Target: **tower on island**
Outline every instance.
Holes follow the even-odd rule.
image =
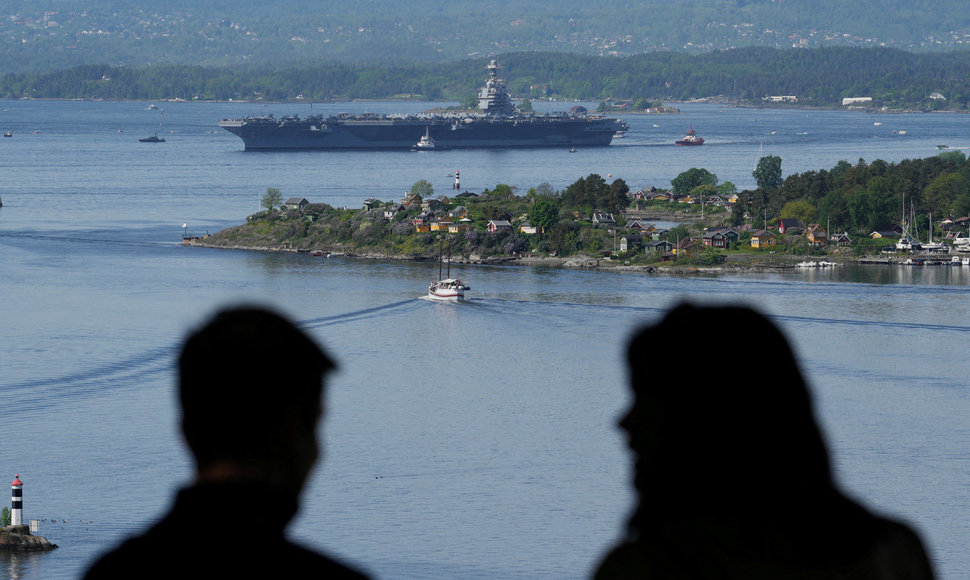
[[[19,474],[17,474],[11,485],[12,486],[11,507],[11,525],[15,526],[19,526],[23,525],[22,483],[19,479]]]

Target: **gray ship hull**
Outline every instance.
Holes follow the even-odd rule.
[[[220,121],[219,126],[242,138],[246,150],[361,149],[409,150],[427,133],[435,141],[437,149],[472,148],[519,148],[608,146],[615,134],[626,129],[626,124],[617,119],[593,116],[565,115],[521,115],[501,116],[483,115],[469,116],[419,115],[403,117],[357,116],[287,118],[257,117]]]

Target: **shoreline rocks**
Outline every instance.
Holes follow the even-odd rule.
[[[0,552],[38,552],[49,551],[58,548],[58,545],[54,544],[44,537],[32,535],[29,531],[28,526],[22,525],[20,526],[8,526],[0,529]]]

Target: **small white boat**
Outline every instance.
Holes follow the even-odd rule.
[[[436,146],[435,140],[430,136],[428,127],[426,128],[426,132],[419,140],[414,147],[414,150],[434,150]]]
[[[464,301],[464,291],[471,289],[463,283],[460,279],[448,278],[431,282],[429,286],[428,293],[429,298],[433,300],[459,302]]]
[[[437,301],[460,302],[464,301],[464,292],[471,288],[464,284],[460,278],[450,278],[451,246],[449,239],[448,252],[448,268],[444,278],[442,275],[442,263],[441,248],[439,244],[438,266],[439,265],[438,279],[430,282],[428,289],[428,298]]]
[[[824,259],[820,261],[805,261],[797,263],[795,267],[802,268],[825,268],[839,266],[840,264],[836,262],[832,262]]]

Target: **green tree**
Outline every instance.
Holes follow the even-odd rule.
[[[970,194],[970,180],[958,173],[941,173],[924,189],[923,196],[931,211],[938,212],[937,215],[955,215],[954,211],[957,200]]]
[[[781,211],[780,217],[785,218],[794,218],[798,219],[805,224],[814,223],[816,219],[816,209],[811,203],[805,200],[795,200],[785,204]]]
[[[282,204],[282,193],[279,189],[270,187],[266,189],[266,191],[260,199],[261,207],[265,208],[266,210],[271,211]]]
[[[690,237],[690,230],[685,226],[681,224],[668,230],[666,238],[669,242],[676,244],[681,240]]]
[[[618,178],[610,184],[607,196],[603,199],[601,198],[598,205],[611,212],[620,212],[629,206],[630,200],[628,196],[630,189],[626,182],[622,179]]]
[[[548,197],[538,197],[533,205],[529,210],[528,217],[530,224],[538,228],[544,233],[556,225],[559,220],[559,203],[556,199]]]
[[[515,196],[513,188],[507,184],[497,184],[491,194],[494,198],[501,199],[512,200]]]
[[[718,182],[717,176],[705,169],[699,168],[692,168],[681,173],[672,180],[671,183],[674,193],[678,195],[684,195],[688,193],[696,187],[704,184],[716,186]]]
[[[731,211],[730,224],[733,226],[740,226],[744,224],[746,220],[745,209],[745,204],[740,201],[732,205]]]
[[[529,189],[527,193],[527,198],[532,202],[541,197],[555,197],[557,194],[553,187],[547,182],[542,182],[537,186]]]
[[[422,179],[415,182],[410,189],[410,193],[413,195],[420,195],[424,199],[432,197],[434,193],[433,187],[431,183],[424,179]]]
[[[832,191],[827,194],[819,201],[818,206],[817,214],[821,223],[825,223],[835,231],[838,229],[845,229],[849,223],[849,212],[845,195],[839,191]]]
[[[895,215],[895,210],[892,198],[892,181],[885,177],[875,177],[870,180],[865,187],[856,187],[847,194],[846,202],[853,227],[859,230],[868,232],[885,228],[891,223]]]
[[[601,202],[609,196],[610,188],[606,181],[599,174],[591,174],[585,178],[581,178],[566,188],[562,194],[562,200],[564,207],[571,209],[579,209],[590,210],[606,205]]]
[[[728,181],[720,184],[716,186],[717,194],[725,198],[726,198],[738,193],[737,186],[732,182]]]
[[[777,156],[766,156],[760,158],[756,167],[752,174],[755,179],[759,189],[773,190],[781,186],[782,182],[782,159]]]
[[[11,516],[10,509],[5,505],[0,511],[0,527],[5,527],[11,525]]]
[[[529,113],[533,112],[533,107],[532,103],[529,99],[523,98],[519,102],[517,107],[519,111],[525,113]]]

